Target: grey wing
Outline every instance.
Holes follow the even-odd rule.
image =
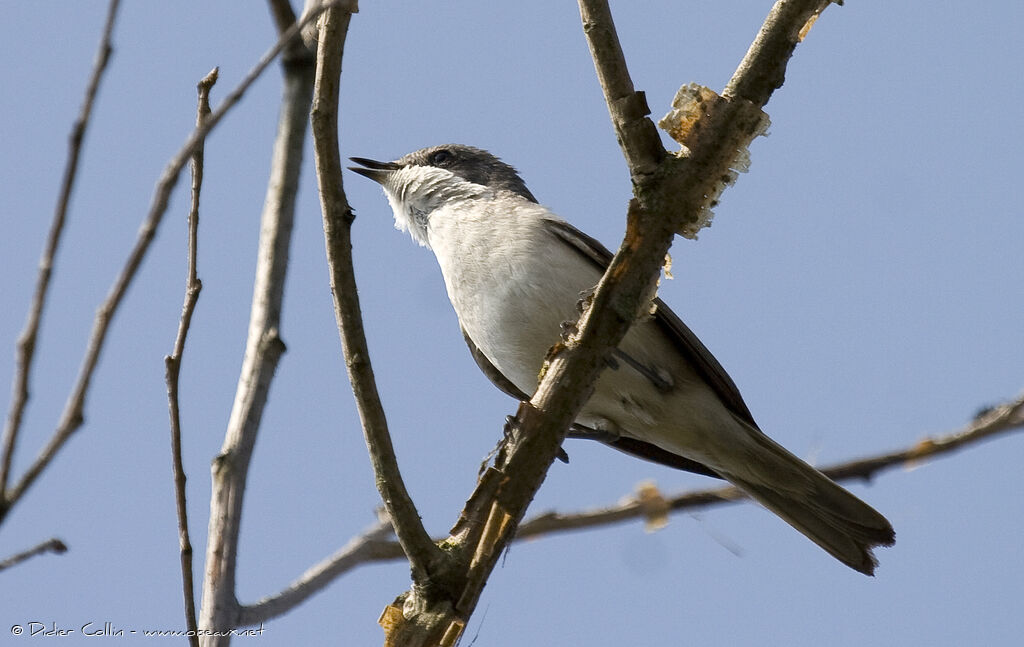
[[[696,461],[677,455],[645,442],[626,437],[608,439],[603,433],[579,424],[573,424],[567,437],[587,439],[597,439],[623,452],[648,460],[683,470],[714,477],[721,478],[718,474]],[[520,401],[528,401],[531,397],[517,387],[493,365],[472,340],[463,328],[463,336],[477,365],[493,384],[506,394]],[[561,461],[568,463],[568,457],[563,450],[558,457]]]
[[[488,379],[504,393],[520,401],[528,401],[531,397],[521,390],[514,384],[496,367],[491,362],[477,346],[464,329],[460,326],[464,338],[468,346],[472,356],[478,366]]]
[[[723,367],[697,337],[661,299],[655,299],[655,320],[689,362],[710,385],[729,410],[756,428],[757,426],[738,389]],[[614,255],[598,241],[563,221],[547,220],[551,230],[560,238],[571,245],[594,263],[604,273]]]
[[[698,338],[669,307],[660,300],[655,299],[656,308],[655,319],[670,336],[692,365],[696,367],[730,411],[755,428],[759,429],[734,382],[717,360]]]
[[[472,340],[465,330],[460,326],[461,331],[473,358],[480,369],[491,382],[506,394],[520,401],[529,401],[530,397],[516,386],[502,373],[497,369]],[[565,463],[569,463],[569,458],[565,450],[559,447],[558,459]]]
[[[713,389],[716,394],[730,411],[754,427],[758,428],[738,389],[723,367],[697,337],[663,301],[655,299],[655,320],[685,358]],[[598,241],[567,223],[559,220],[548,220],[547,223],[553,233],[582,254],[604,272],[613,257],[612,253]],[[699,473],[717,476],[710,468],[685,458],[675,455],[643,442],[630,439],[628,443],[608,443],[624,451],[653,461]],[[680,459],[697,467],[682,467],[677,464]]]

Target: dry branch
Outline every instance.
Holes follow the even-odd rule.
[[[183,467],[180,417],[179,382],[181,363],[187,335],[202,286],[197,274],[199,204],[202,183],[204,146],[200,145],[193,153],[191,203],[187,221],[187,275],[184,302],[178,330],[171,355],[165,357],[165,367],[170,421],[172,466],[174,478],[176,509],[179,527],[179,545],[185,614],[190,646],[198,647],[198,642],[193,576],[193,553],[188,524],[186,492],[186,475]],[[210,113],[209,94],[218,77],[218,68],[214,68],[198,85],[197,126],[201,126]]]
[[[351,540],[334,554],[310,568],[284,590],[250,605],[243,606],[239,613],[239,625],[244,626],[256,625],[288,612],[327,586],[341,575],[360,565],[374,562],[395,560],[406,557],[400,544],[388,539],[394,534],[390,522],[383,521]]]
[[[773,7],[752,44],[723,92],[724,96],[741,98],[761,107],[767,103],[773,91],[781,87],[784,81],[786,66],[797,44],[802,41],[817,18],[833,0],[779,0]]]
[[[83,363],[54,433],[33,462],[13,487],[7,490],[0,506],[0,522],[46,468],[71,436],[84,422],[84,407],[92,376],[104,345],[111,322],[153,239],[166,211],[171,193],[178,180],[181,171],[208,134],[241,99],[245,93],[282,51],[292,39],[298,37],[303,28],[336,2],[328,2],[312,10],[280,37],[202,125],[193,130],[180,150],[171,158],[158,181],[150,208],[140,227],[136,241],[123,267],[97,311],[87,345]]]
[[[308,48],[298,48],[291,45],[323,12],[344,3],[338,0],[323,3],[311,1],[300,19],[284,30],[271,52],[275,55],[283,50],[284,87],[267,192],[262,214],[256,273],[246,347],[233,406],[221,451],[212,464],[212,485],[206,561],[199,626],[201,631],[211,631],[201,642],[209,646],[230,644],[229,630],[238,626],[241,607],[237,600],[235,583],[242,505],[251,456],[276,366],[285,349],[279,329],[295,204],[313,88],[315,52]],[[273,59],[267,55],[260,62],[260,71]]]
[[[57,538],[51,538],[31,548],[0,561],[0,572],[17,565],[35,556],[48,552],[52,552],[56,554],[61,554],[67,551],[68,549],[64,542]]]
[[[319,184],[330,278],[334,307],[346,364],[380,494],[394,525],[397,536],[410,560],[414,581],[423,581],[433,574],[442,555],[422,525],[417,511],[404,485],[394,453],[383,408],[377,390],[364,333],[351,253],[351,225],[354,217],[341,184],[342,168],[338,144],[338,102],[342,54],[351,12],[340,7],[326,13],[321,19],[314,104],[311,117],[314,139],[317,178]]]
[[[589,397],[608,353],[621,341],[634,319],[646,309],[649,294],[675,233],[696,221],[719,183],[736,160],[737,131],[748,130],[751,122],[761,123],[760,106],[742,98],[722,102],[724,118],[706,114],[694,122],[701,132],[684,157],[669,156],[661,147],[642,94],[633,90],[606,0],[580,0],[581,17],[620,145],[631,171],[635,198],[630,202],[625,240],[598,286],[591,305],[578,324],[579,336],[555,347],[549,357],[540,386],[530,402],[521,404],[507,441],[470,498],[450,538],[443,572],[426,586],[418,582],[385,610],[381,622],[386,634],[385,645],[420,646],[454,644],[476,606],[481,591],[502,551],[515,536],[516,528],[559,449],[566,430]],[[739,73],[740,78],[761,73],[765,68],[784,69],[788,55],[781,60],[768,56],[758,57]]]
[[[296,45],[301,28],[320,12],[314,10],[286,29],[279,41],[285,52],[282,101],[267,190],[261,221],[256,272],[245,353],[223,445],[212,466],[212,483],[207,548],[199,628],[219,634],[204,636],[203,645],[227,645],[231,639],[226,630],[239,626],[235,581],[242,507],[250,460],[273,376],[285,346],[280,336],[280,320],[297,192],[306,132],[306,122],[312,94],[314,52]]]
[[[11,465],[24,411],[29,399],[29,383],[36,342],[57,252],[61,239],[86,131],[103,74],[109,61],[112,50],[112,35],[120,0],[111,0],[102,34],[83,102],[69,138],[69,151],[57,204],[47,241],[40,259],[37,282],[24,328],[17,342],[17,365],[12,392],[12,399],[4,432],[0,457],[0,523],[20,495],[19,489],[13,494],[8,492]]]
[[[1001,434],[1024,429],[1024,393],[1017,399],[989,410],[961,429],[950,433],[927,437],[911,446],[900,450],[837,463],[819,469],[836,482],[859,480],[870,481],[881,472],[916,465],[929,459],[943,456]],[[531,538],[550,533],[585,529],[644,518],[647,512],[640,501],[629,500],[625,502],[591,510],[569,513],[547,512],[522,523],[516,539]],[[684,492],[665,497],[666,505],[674,512],[703,508],[746,499],[746,495],[735,487],[727,486],[717,488]]]
[[[583,29],[595,65],[595,69],[606,100],[612,123],[632,176],[636,177],[653,174],[665,156],[665,152],[654,124],[646,117],[650,113],[644,93],[635,91],[618,38],[608,2],[581,0],[579,4]]]
[[[1001,434],[1024,430],[1024,393],[1015,400],[989,410],[958,431],[928,437],[904,449],[842,462],[821,468],[822,472],[839,482],[858,480],[868,481],[886,471],[918,465],[925,460],[942,457]],[[399,542],[388,539],[392,534],[389,524],[382,523],[350,540],[346,546],[311,568],[283,591],[242,609],[243,624],[255,624],[282,614],[327,586],[334,580],[359,566],[402,559],[406,556]],[[518,526],[514,541],[533,539],[547,535],[586,530],[648,518],[650,509],[633,495],[617,503],[573,512],[549,511],[525,520]],[[663,507],[674,513],[697,510],[744,500],[746,496],[733,486],[685,491],[663,497]]]

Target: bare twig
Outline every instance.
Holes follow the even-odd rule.
[[[803,39],[811,25],[833,0],[779,0],[773,7],[752,44],[723,92],[723,96],[742,98],[760,107],[767,103],[773,91],[781,87],[784,81],[786,66],[797,44]]]
[[[604,92],[611,119],[619,142],[633,177],[654,174],[666,154],[655,126],[647,117],[650,113],[644,93],[635,91],[617,35],[608,3],[602,0],[580,0],[579,4],[583,29],[594,61],[598,79]]]
[[[172,191],[182,170],[205,137],[240,100],[244,94],[292,39],[324,10],[341,0],[336,0],[317,7],[304,16],[302,20],[283,34],[201,126],[192,131],[182,148],[170,160],[157,184],[150,209],[140,228],[136,242],[124,266],[97,312],[79,374],[54,433],[16,485],[8,490],[0,506],[0,521],[21,498],[72,435],[84,422],[83,412],[86,397],[110,324],[152,241],[165,212]]]
[[[393,534],[390,522],[382,521],[360,535],[355,537],[334,554],[307,570],[304,574],[282,591],[250,605],[243,606],[239,613],[239,625],[244,626],[254,625],[284,614],[324,588],[338,577],[358,566],[374,562],[395,560],[406,557],[400,544],[387,539]]]
[[[68,549],[64,542],[57,538],[51,538],[25,551],[18,553],[0,561],[0,572],[17,565],[35,556],[48,552],[52,552],[56,554],[61,554],[67,551]]]
[[[883,471],[919,464],[929,459],[943,456],[1003,433],[1024,430],[1024,393],[1016,399],[988,411],[961,429],[954,432],[928,437],[909,447],[895,451],[843,462],[820,468],[822,472],[837,482],[856,480],[869,481]],[[517,539],[531,538],[550,533],[584,529],[643,518],[647,513],[642,503],[634,499],[625,502],[592,510],[570,513],[547,512],[522,523],[519,528]],[[746,495],[734,487],[726,487],[684,492],[664,498],[667,505],[674,512],[697,509],[745,499]]]
[[[912,446],[900,450],[837,463],[821,468],[822,472],[837,481],[869,480],[886,471],[913,466],[930,459],[943,457],[1004,433],[1024,431],[1024,393],[1017,399],[989,410],[961,429],[954,432],[927,437]],[[405,555],[399,542],[385,540],[391,534],[388,525],[379,525],[370,531],[351,540],[345,547],[312,568],[282,592],[242,609],[248,624],[254,624],[284,612],[323,588],[331,581],[360,565],[403,559]],[[622,502],[579,511],[563,512],[551,511],[539,514],[519,524],[514,541],[533,539],[546,535],[592,529],[648,518],[648,506],[631,496]],[[664,496],[664,507],[675,513],[703,509],[746,499],[745,494],[732,486],[689,491]]]
[[[69,141],[69,150],[60,191],[48,238],[39,263],[39,272],[35,290],[24,328],[17,342],[17,367],[12,390],[12,400],[5,427],[0,455],[0,520],[2,520],[10,499],[7,493],[11,465],[24,411],[29,398],[28,387],[36,342],[57,251],[61,238],[86,130],[89,122],[101,79],[109,61],[112,50],[112,35],[120,0],[110,0],[105,24],[82,106],[73,126]]]
[[[297,19],[292,6],[290,0],[268,0],[268,6],[270,10],[279,34],[282,34],[295,24]]]
[[[961,430],[949,434],[926,438],[909,448],[833,466],[822,471],[835,480],[860,479],[869,481],[879,472],[889,468],[911,464],[958,450],[966,446],[1005,432],[1020,430],[1024,425],[1024,393],[1014,400],[998,406],[987,409]]]
[[[421,583],[433,573],[443,555],[423,527],[416,509],[404,485],[394,453],[383,408],[377,390],[364,334],[351,254],[351,224],[354,217],[341,185],[342,168],[338,145],[338,99],[342,56],[350,13],[340,7],[326,13],[321,20],[315,93],[312,114],[316,167],[322,205],[325,237],[335,311],[347,367],[379,491],[395,527],[397,536],[410,560],[414,582]]]
[[[187,276],[183,309],[172,353],[165,358],[166,379],[169,405],[172,461],[179,532],[180,556],[185,614],[190,644],[194,647],[198,647],[198,641],[193,576],[193,549],[191,544],[188,523],[186,492],[186,475],[183,467],[179,397],[179,382],[181,363],[187,335],[202,285],[197,275],[199,202],[202,183],[204,146],[200,145],[194,152],[192,162],[192,180],[191,205],[188,218],[187,255]],[[218,68],[214,68],[198,85],[197,127],[210,115],[209,94],[218,77]]]
[[[316,28],[314,24],[306,23],[306,27],[302,30],[301,37],[291,40],[283,56],[283,60],[286,64],[294,58],[302,59],[307,56],[308,52],[317,48],[314,36]],[[283,34],[297,22],[302,20],[296,16],[290,0],[267,0],[269,9],[279,34]],[[321,0],[306,0],[305,7],[306,12],[314,10],[321,4]]]

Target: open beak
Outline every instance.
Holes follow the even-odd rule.
[[[365,158],[353,157],[349,159],[362,167],[348,167],[349,169],[374,181],[382,184],[389,177],[391,173],[401,168],[400,164],[393,162],[382,162]]]

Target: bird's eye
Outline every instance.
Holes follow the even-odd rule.
[[[452,153],[447,150],[443,149],[433,152],[429,157],[429,161],[431,165],[440,166],[450,161],[452,157]]]

